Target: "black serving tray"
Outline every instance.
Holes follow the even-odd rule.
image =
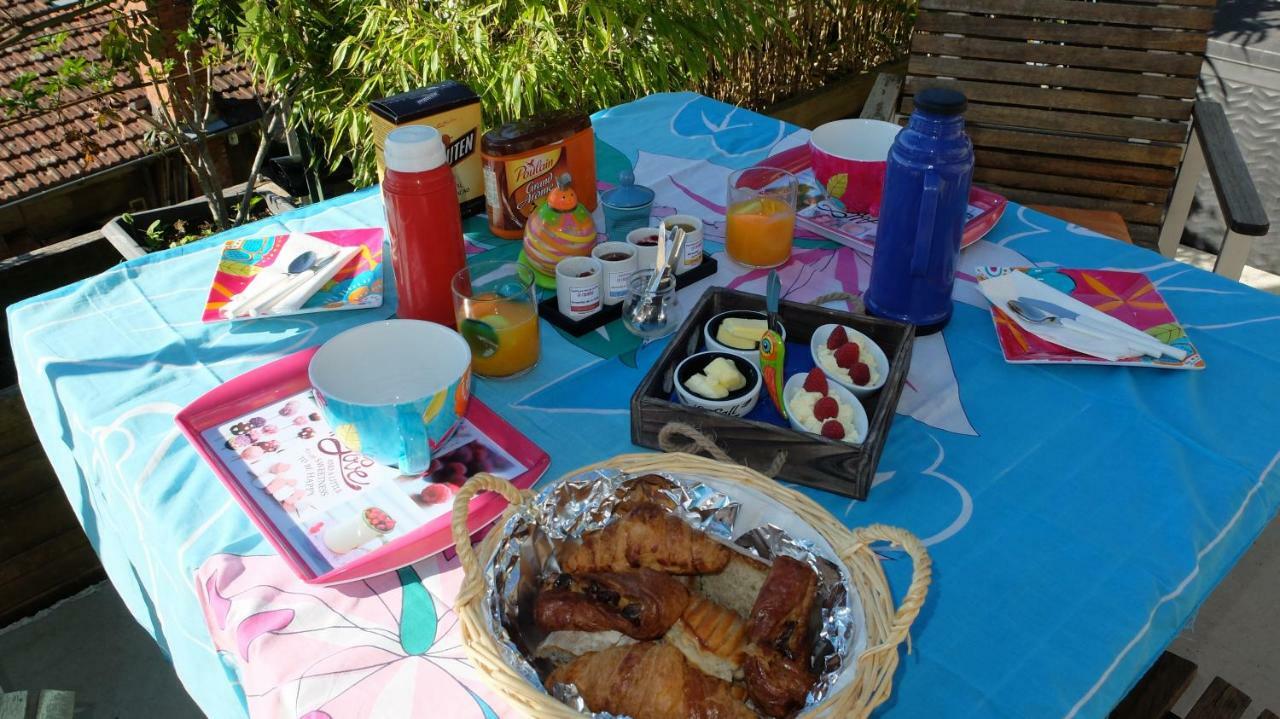
[[[602,306],[600,311],[581,319],[572,319],[559,312],[557,297],[553,294],[548,298],[543,300],[538,304],[539,316],[551,324],[575,337],[580,337],[601,327],[615,320],[620,319],[623,303]],[[714,275],[718,269],[717,261],[704,253],[703,261],[696,267],[676,276],[676,288],[681,289],[696,282]]]

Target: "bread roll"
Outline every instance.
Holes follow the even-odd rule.
[[[564,630],[550,633],[539,645],[534,652],[534,657],[548,660],[554,665],[559,666],[565,664],[582,655],[615,647],[633,644],[638,641],[616,631],[588,631]]]
[[[693,589],[721,606],[733,611],[742,617],[749,615],[769,571],[769,564],[744,552],[731,550],[728,562],[721,572],[700,575],[694,578]]]

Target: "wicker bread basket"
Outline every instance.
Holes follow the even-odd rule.
[[[891,694],[893,675],[898,663],[898,645],[909,640],[908,631],[923,604],[931,577],[931,561],[921,542],[907,531],[884,525],[873,525],[850,531],[810,499],[749,468],[682,453],[665,454],[626,454],[574,471],[569,476],[596,469],[610,468],[632,474],[671,472],[716,478],[739,483],[763,494],[791,509],[827,539],[847,568],[860,597],[866,617],[867,647],[857,659],[854,679],[801,716],[839,718],[866,717]],[[581,719],[582,715],[535,687],[503,661],[497,639],[488,631],[483,604],[485,590],[483,566],[496,549],[501,532],[492,531],[475,551],[469,541],[467,510],[470,500],[480,493],[492,491],[501,494],[514,506],[534,498],[533,491],[516,489],[509,482],[489,475],[477,475],[466,483],[455,498],[452,513],[452,530],[465,577],[455,605],[468,657],[489,683],[516,707],[531,716],[540,718]],[[900,605],[895,609],[887,580],[871,545],[879,541],[902,547],[914,563],[911,584]],[[510,507],[497,522],[500,528],[513,511]]]

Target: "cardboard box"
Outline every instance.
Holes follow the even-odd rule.
[[[376,149],[379,179],[385,174],[383,154],[386,137],[394,128],[411,125],[430,125],[440,132],[446,148],[446,154],[454,173],[462,215],[466,217],[484,212],[485,207],[483,174],[479,146],[482,119],[480,98],[465,84],[455,81],[447,81],[377,100],[368,104]]]

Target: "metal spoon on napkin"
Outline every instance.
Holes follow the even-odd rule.
[[[222,314],[229,317],[238,314],[251,303],[255,302],[292,277],[300,274],[312,268],[317,263],[317,256],[315,252],[308,250],[300,253],[290,261],[283,273],[278,273],[279,277],[273,281],[264,283],[251,294],[247,295],[243,292],[235,297],[222,308]]]
[[[1146,355],[1158,359],[1166,355],[1173,357],[1180,361],[1186,357],[1186,351],[1163,344],[1148,336],[1146,340],[1135,335],[1081,322],[1078,314],[1057,306],[1030,298],[1009,299],[1008,308],[1025,320],[1034,324],[1044,324],[1053,325],[1112,343],[1124,350],[1128,356]],[[1043,305],[1048,304],[1057,312],[1050,311]]]

